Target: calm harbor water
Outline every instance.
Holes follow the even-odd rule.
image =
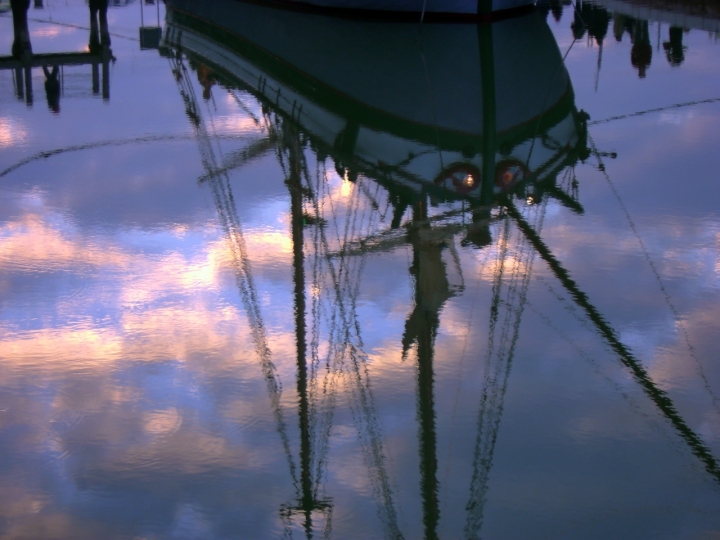
[[[275,10],[234,1],[113,2],[95,25],[83,0],[35,0],[27,13],[28,41],[16,45],[9,4],[0,2],[0,442],[0,539],[528,538],[720,539],[720,152],[720,17],[616,0],[579,4],[544,3],[531,13],[490,25],[357,22]]]

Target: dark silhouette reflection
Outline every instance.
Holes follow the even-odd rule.
[[[52,71],[48,70],[47,66],[43,65],[42,68],[46,78],[45,85],[46,96],[49,109],[55,113],[58,113],[60,109],[59,105],[60,95],[60,83],[58,79],[58,66],[56,65],[52,66]]]
[[[638,74],[640,78],[646,77],[647,68],[650,66],[652,59],[652,45],[651,45],[647,21],[643,21],[633,20],[628,30],[631,36],[632,41],[631,58],[632,65],[638,70]]]
[[[62,67],[69,65],[90,65],[92,70],[92,89],[94,94],[101,94],[101,78],[100,71],[102,71],[102,97],[109,100],[110,89],[109,82],[109,63],[114,60],[110,47],[111,42],[107,18],[108,0],[89,0],[90,23],[89,52],[85,53],[70,52],[64,53],[53,52],[47,53],[38,53],[33,51],[28,28],[27,14],[30,4],[30,0],[11,0],[14,34],[11,57],[0,57],[0,69],[12,69],[15,73],[15,92],[18,99],[25,100],[28,105],[33,104],[32,68],[41,67],[45,77],[44,88],[49,109],[54,113],[60,112],[60,98],[62,94]],[[39,9],[43,7],[42,0],[36,0],[34,6]]]
[[[604,40],[607,34],[611,17],[610,13],[606,9],[591,3],[583,2],[575,5],[574,14],[574,19],[571,28],[575,39],[581,39],[587,30],[589,36],[594,39],[599,48],[598,52],[597,67],[595,82],[595,90],[597,91],[602,63],[603,46]]]
[[[562,18],[563,12],[565,6],[570,6],[572,3],[567,0],[541,0],[536,5],[539,11],[546,16],[552,14],[554,21],[559,22]]]
[[[437,539],[440,513],[434,380],[435,343],[444,304],[461,289],[451,287],[443,254],[450,239],[459,234],[464,245],[484,248],[491,244],[491,210],[504,196],[539,203],[551,196],[576,212],[583,212],[575,193],[558,184],[557,174],[586,154],[585,115],[574,109],[572,90],[557,46],[539,13],[495,25],[468,26],[432,25],[419,49],[415,25],[379,25],[379,35],[347,23],[341,42],[334,44],[308,38],[339,34],[321,26],[335,24],[331,19],[263,10],[232,2],[232,10],[249,10],[230,18],[222,2],[213,6],[216,25],[209,36],[202,20],[214,20],[201,4],[180,4],[184,11],[174,11],[174,2],[167,5],[166,47],[160,51],[170,56],[188,117],[196,128],[208,179],[215,185],[227,172],[277,148],[290,194],[296,334],[299,431],[299,471],[296,502],[283,507],[281,515],[286,522],[299,515],[305,537],[313,537],[316,516],[327,516],[332,502],[318,493],[320,477],[313,465],[318,454],[317,417],[311,397],[314,373],[308,360],[306,265],[318,260],[328,267],[340,331],[335,338],[341,360],[354,367],[359,401],[355,413],[383,529],[387,538],[402,538],[394,511],[393,494],[384,465],[384,449],[367,377],[359,363],[363,355],[360,337],[354,338],[352,286],[341,283],[345,276],[354,275],[345,262],[369,250],[409,244],[413,253],[414,306],[405,323],[401,344],[404,357],[414,349],[417,357],[417,411],[424,538]],[[333,250],[328,244],[326,227],[335,220],[319,215],[322,184],[314,184],[304,157],[309,150],[321,161],[331,159],[338,174],[364,194],[370,181],[383,191],[390,208],[387,230],[365,240],[356,256],[350,238]],[[220,85],[249,92],[261,103],[268,137],[220,164],[215,161],[182,57],[186,55],[202,89],[202,99],[210,99],[213,87]],[[255,80],[218,57],[208,56],[204,41],[212,40],[242,57],[230,34],[223,34],[223,23],[232,22],[234,33],[251,37],[273,53],[263,57],[260,48],[247,56],[261,75]],[[372,69],[372,63],[353,60],[353,55],[373,55],[373,41],[394,41],[396,53],[406,61],[404,70],[391,74],[391,80],[377,80],[379,72],[353,74],[345,69]],[[428,206],[463,202],[468,222],[437,223]],[[266,41],[258,17],[290,18],[284,32],[288,42]],[[464,67],[467,78],[451,77],[447,59],[469,57]],[[508,87],[495,68],[499,61],[518,70]],[[308,227],[316,240],[310,260],[304,253]],[[544,91],[522,86],[516,76],[530,76]],[[301,45],[291,70],[274,59],[290,59]],[[481,492],[487,475],[479,474],[472,493]],[[339,92],[325,90],[330,82],[342,85]],[[218,211],[224,216],[228,205],[218,200]],[[483,514],[474,499],[472,516]],[[509,36],[524,36],[527,41],[505,40]],[[330,117],[334,132],[321,122]],[[306,39],[286,34],[300,30]],[[378,146],[377,136],[391,140]],[[328,69],[328,74],[318,73],[318,65]],[[374,88],[383,88],[383,94],[373,95]],[[482,430],[497,430],[497,422]],[[197,9],[199,19],[187,15]],[[445,113],[433,115],[433,106]]]
[[[12,47],[12,55],[17,58],[21,58],[32,54],[32,49],[28,27],[27,14],[30,4],[30,0],[11,0],[11,8],[13,23],[14,37]]]
[[[683,34],[694,28],[715,34],[720,13],[712,2],[683,2],[660,0],[649,0],[638,2],[620,0],[606,3],[611,10],[613,22],[613,34],[617,42],[621,42],[625,33],[629,35],[632,44],[631,63],[638,71],[641,77],[644,77],[652,60],[652,50],[648,28],[650,23],[658,25],[657,48],[660,47],[660,28],[669,25],[668,39],[662,43],[667,59],[671,66],[678,66],[684,63],[686,47],[683,43]],[[602,6],[605,0],[596,0]],[[634,13],[633,17],[627,13]]]
[[[404,246],[412,250],[413,304],[400,339],[403,357],[417,356],[417,402],[419,473],[423,537],[437,539],[440,522],[434,363],[443,307],[464,288],[452,284],[443,258],[459,238],[463,246],[485,249],[492,244],[491,223],[498,232],[497,246],[519,245],[511,261],[503,247],[494,268],[490,322],[464,537],[480,537],[495,446],[534,257],[538,253],[640,385],[714,476],[720,478],[716,461],[606,321],[543,242],[540,235],[546,202],[550,199],[578,214],[583,212],[573,166],[588,157],[587,114],[575,108],[573,90],[557,46],[541,12],[489,25],[416,25],[359,23],[223,0],[210,5],[189,0],[168,0],[166,35],[160,53],[169,56],[188,117],[195,130],[205,173],[232,250],[237,278],[293,480],[296,498],[279,511],[286,524],[297,518],[307,539],[316,534],[322,519],[328,532],[333,503],[321,490],[334,404],[334,378],[347,375],[351,381],[351,408],[385,538],[402,538],[386,468],[383,437],[377,417],[355,304],[364,255],[376,251],[388,251]],[[289,192],[295,332],[298,451],[293,452],[281,409],[240,225],[235,211],[227,172],[273,152],[278,156]],[[216,156],[193,88],[196,78],[207,101],[218,86],[251,97],[260,105],[260,114],[244,109],[263,133],[246,148],[219,161]],[[606,10],[584,5],[575,14],[589,25],[573,28],[581,37],[586,30],[600,45],[608,33],[610,16]],[[353,192],[340,211],[326,201],[332,196],[326,163]],[[320,360],[317,318],[326,312],[327,358]],[[643,27],[631,24],[634,43],[644,44]],[[327,373],[322,394],[317,394],[319,372]],[[381,52],[392,57],[385,66]],[[314,175],[307,156],[315,159]],[[197,72],[191,77],[185,61]]]
[[[190,2],[169,2],[166,44],[182,46],[182,31],[203,32],[192,13],[211,21],[227,21],[234,33],[260,45],[250,54],[271,76],[248,82],[248,87],[266,97],[269,106],[304,124],[315,122],[312,115],[319,104],[343,125],[332,133],[319,129],[311,134],[312,146],[331,158],[338,173],[352,181],[362,174],[384,185],[392,201],[392,227],[400,227],[411,194],[423,189],[437,201],[474,200],[488,204],[497,192],[512,192],[524,199],[530,194],[538,201],[547,195],[556,196],[552,186],[556,173],[578,158],[581,124],[577,112],[573,110],[573,93],[552,35],[537,14],[507,21],[503,35],[513,32],[527,36],[500,51],[492,51],[493,31],[470,25],[430,25],[421,35],[424,49],[418,48],[417,27],[406,24],[376,25],[369,29],[360,24],[342,24],[351,37],[327,44],[307,37],[332,34],[334,20],[276,10],[267,14],[283,31],[275,41],[261,34],[262,24],[255,22],[265,8],[219,1],[211,7]],[[202,86],[204,99],[209,99],[214,84],[227,85],[221,60],[187,55]],[[399,68],[387,81],[375,81],[370,59],[383,41],[391,42]],[[496,55],[504,65],[516,61],[520,77],[546,81],[548,91],[524,94],[522,83],[506,81],[505,70],[496,79],[492,65]],[[392,154],[379,156],[373,145],[381,133],[393,138],[399,144],[384,147]],[[288,75],[288,86],[274,78],[282,63],[294,65],[296,75]],[[552,141],[540,135],[558,125],[561,139]],[[536,53],[528,55],[525,45],[536,39],[542,44]],[[234,38],[220,30],[215,39],[232,44]],[[538,144],[523,145],[537,136]],[[456,77],[459,69],[469,77]]]
[[[576,39],[580,39],[584,36],[586,31],[601,47],[607,34],[611,17],[610,13],[603,7],[587,2],[582,2],[575,5],[574,14],[574,18],[571,27],[573,35]]]
[[[109,31],[107,18],[108,0],[89,0],[90,14],[90,37],[89,46],[90,52],[98,55],[101,58],[92,62],[92,76],[93,94],[99,94],[98,73],[99,67],[102,66],[102,93],[103,99],[109,99],[109,63],[112,57],[110,50],[111,41]]]
[[[196,70],[198,81],[203,89],[203,99],[207,101],[211,99],[211,94],[212,88],[216,83],[216,76],[212,69],[203,64],[198,64],[196,65],[190,64]]]
[[[639,78],[645,78],[647,71],[652,61],[652,47],[649,34],[648,21],[640,20],[618,13],[613,13],[613,34],[617,42],[621,42],[625,33],[629,35],[632,43],[631,54],[631,63],[638,71]]]
[[[19,65],[14,65],[16,89],[16,94],[19,100],[24,99],[29,107],[33,102],[33,93],[30,60],[32,56],[32,49],[29,32],[27,17],[27,12],[29,8],[29,0],[11,0],[11,7],[13,22],[14,37],[12,47],[12,56],[19,61]]]
[[[89,49],[92,53],[101,51],[103,47],[109,47],[111,44],[107,18],[108,0],[89,0],[90,20],[90,32]]]
[[[607,33],[611,18],[613,22],[612,32],[616,41],[621,42],[625,34],[629,36],[632,45],[631,50],[631,64],[638,72],[639,78],[645,78],[652,61],[652,47],[649,34],[649,22],[616,12],[611,12],[600,6],[586,2],[576,6],[574,13],[575,17],[571,27],[573,35],[576,39],[582,38],[586,31],[590,37],[594,38],[600,47],[598,62],[598,73],[600,68],[603,40]],[[683,43],[684,29],[670,25],[668,40],[663,42],[663,46],[668,62],[673,66],[680,66],[684,61],[686,48]]]
[[[684,29],[677,27],[669,27],[669,41],[663,42],[663,47],[666,53],[666,56],[671,66],[678,66],[682,64],[685,58],[684,55],[686,48],[683,44],[683,39]]]
[[[625,16],[619,13],[613,13],[613,35],[615,39],[619,44],[622,40],[625,30]]]

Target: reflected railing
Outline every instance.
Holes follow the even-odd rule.
[[[37,53],[33,51],[28,24],[28,12],[31,0],[10,0],[14,34],[11,56],[0,56],[0,70],[12,70],[14,75],[15,91],[17,98],[25,101],[28,106],[33,106],[34,94],[31,69],[41,67],[45,76],[45,92],[49,110],[59,114],[63,83],[63,67],[90,65],[92,76],[92,93],[96,95],[102,93],[103,99],[108,100],[110,95],[109,63],[116,60],[112,55],[110,35],[107,18],[108,0],[89,0],[90,27],[88,47],[88,52],[61,52]],[[42,7],[42,0],[35,0],[35,8]]]

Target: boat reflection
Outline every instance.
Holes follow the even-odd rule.
[[[559,170],[577,160],[584,150],[584,115],[575,110],[572,88],[552,33],[537,13],[491,25],[415,24],[354,22],[227,1],[204,4],[172,1],[168,3],[166,45],[181,48],[191,60],[197,60],[203,84],[212,84],[206,73],[252,93],[268,108],[297,124],[319,154],[331,156],[340,174],[352,179],[361,173],[379,182],[416,193],[424,191],[443,198],[471,198],[490,204],[495,193],[512,191],[523,197],[536,189],[546,189]],[[221,25],[209,25],[212,20],[222,21]]]
[[[424,538],[436,538],[440,515],[433,362],[441,312],[447,301],[464,287],[451,284],[443,257],[459,234],[465,244],[483,248],[491,244],[490,222],[507,218],[492,214],[498,204],[517,197],[539,221],[548,195],[576,212],[582,212],[573,178],[561,189],[557,176],[586,155],[586,114],[576,111],[572,88],[555,40],[538,12],[491,25],[418,25],[359,23],[235,4],[233,17],[223,1],[211,6],[169,1],[163,53],[169,56],[186,111],[195,129],[205,170],[234,258],[239,287],[295,483],[295,501],[280,510],[289,531],[296,516],[307,538],[322,520],[329,532],[333,499],[322,494],[321,485],[338,381],[349,376],[353,411],[386,538],[402,538],[385,461],[383,438],[377,419],[355,305],[365,255],[375,250],[387,251],[409,243],[413,252],[414,308],[408,316],[402,338],[403,357],[414,348],[417,361],[417,407]],[[273,150],[281,161],[290,195],[293,259],[299,429],[299,473],[297,477],[263,323],[254,288],[251,268],[227,172]],[[523,245],[516,252],[503,248],[497,265],[489,341],[498,345],[488,351],[465,535],[476,538],[481,527],[488,475],[533,258],[527,239],[505,227],[498,243]],[[261,104],[266,137],[220,163],[214,152],[185,60],[194,69],[207,101],[215,84],[248,93]],[[348,203],[346,216],[329,215],[327,176],[311,174],[307,152],[321,165],[329,161],[360,198]],[[306,265],[313,269],[310,302],[313,322],[308,324]],[[392,209],[384,224],[378,201],[382,195]],[[388,51],[387,65],[370,60],[380,49]],[[325,328],[325,340],[321,346],[317,328]],[[445,206],[445,213],[430,212],[431,207]],[[503,272],[513,257],[511,276]]]
[[[575,108],[572,88],[561,53],[540,12],[489,25],[427,25],[355,22],[219,0],[211,5],[169,0],[162,53],[168,56],[197,139],[206,175],[233,254],[238,282],[295,485],[295,500],[280,512],[289,531],[298,517],[304,534],[310,538],[321,520],[329,535],[334,501],[323,493],[322,480],[338,385],[345,383],[386,538],[403,538],[397,517],[356,309],[357,292],[367,254],[407,246],[411,247],[415,305],[406,320],[402,340],[402,356],[415,355],[417,363],[417,409],[424,538],[437,538],[440,515],[434,382],[435,342],[444,306],[464,285],[451,283],[447,252],[452,260],[455,240],[478,249],[493,249],[493,296],[464,536],[477,539],[481,528],[497,433],[535,255],[539,254],[635,379],[716,480],[720,475],[716,459],[692,430],[543,241],[540,233],[549,197],[577,213],[582,213],[572,166],[590,154],[587,145],[587,115]],[[299,438],[299,472],[297,476],[273,366],[227,171],[275,151],[285,173],[290,199],[293,260]],[[215,154],[193,87],[194,76],[203,87],[203,99],[210,99],[215,85],[251,96],[261,107],[264,136],[253,145],[220,161]],[[347,201],[335,199],[325,166],[329,162],[352,194]],[[498,225],[500,235],[493,243],[490,224]]]

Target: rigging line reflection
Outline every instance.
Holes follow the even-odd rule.
[[[300,483],[297,504],[293,506],[288,505],[281,508],[281,514],[285,513],[286,525],[288,531],[292,514],[296,512],[304,516],[303,528],[308,539],[313,537],[312,513],[319,510],[326,515],[326,527],[331,523],[329,516],[332,511],[332,500],[318,498],[319,476],[313,482],[312,467],[314,435],[313,424],[313,416],[310,407],[308,391],[308,370],[307,361],[305,277],[304,264],[304,228],[302,207],[301,170],[301,148],[297,138],[283,130],[283,148],[287,153],[287,170],[286,183],[290,192],[291,218],[291,233],[293,249],[292,263],[293,271],[297,376],[298,414],[300,434]]]
[[[359,321],[357,315],[357,296],[359,292],[360,281],[367,257],[367,253],[359,258],[343,256],[340,261],[345,267],[345,281],[349,303],[340,303],[343,334],[337,338],[346,348],[349,344],[349,353],[356,385],[351,391],[358,397],[362,407],[358,409],[351,403],[354,418],[358,426],[366,425],[365,429],[359,428],[361,434],[368,433],[368,438],[362,442],[366,462],[372,471],[371,479],[386,537],[391,538],[403,538],[397,524],[397,517],[388,475],[385,466],[385,456],[382,433],[376,411],[373,394],[370,383],[367,355],[364,353]],[[366,194],[365,190],[353,188],[353,204],[348,205],[345,232],[341,244],[341,252],[356,239],[357,216],[360,205],[360,194]],[[373,230],[373,221],[380,215],[377,209],[370,203],[368,216],[367,230]],[[330,267],[335,265],[326,248],[323,258]],[[345,323],[345,317],[342,312],[344,305],[348,305],[350,318]],[[363,185],[365,179],[361,177],[352,186]],[[356,269],[353,273],[351,265],[354,261]],[[322,176],[327,186],[327,174]],[[354,230],[348,230],[351,223]],[[361,222],[359,230],[363,229]],[[358,410],[363,413],[358,416]],[[324,248],[328,244],[323,242]]]
[[[498,241],[500,245],[493,288],[487,353],[485,359],[485,372],[478,419],[478,429],[473,462],[473,474],[470,486],[470,497],[466,506],[467,518],[465,537],[472,539],[478,538],[483,522],[488,483],[504,402],[504,398],[517,340],[535,255],[525,237],[521,236],[507,290],[507,296],[502,303],[506,311],[500,332],[497,359],[493,362],[493,354],[495,347],[495,327],[499,317],[501,290],[509,245],[509,221],[506,217],[502,237]],[[541,202],[539,212],[536,204],[536,229],[541,231],[547,200]],[[483,66],[483,78],[495,76],[491,73],[493,62],[484,61]],[[534,136],[525,165],[529,164],[536,140]],[[565,65],[561,64],[555,77],[560,75]],[[574,44],[574,40],[563,57],[563,61]],[[536,121],[536,133],[539,129],[541,117]],[[507,341],[509,332],[513,332],[509,346]],[[494,94],[490,94],[490,99],[494,100]],[[517,281],[521,281],[519,292]],[[496,104],[492,103],[493,111]],[[549,94],[550,85],[545,100]]]
[[[640,246],[645,259],[658,284],[664,300],[670,309],[676,325],[680,326],[691,357],[695,362],[698,375],[702,378],[703,384],[711,399],[715,410],[720,413],[719,401],[712,388],[706,374],[703,366],[696,354],[694,346],[691,343],[687,328],[683,321],[683,319],[675,306],[654,262],[651,258],[646,246],[640,235],[632,218],[618,191],[607,172],[606,168],[592,138],[588,137],[593,153],[598,161],[598,168],[606,180]]]
[[[356,309],[356,298],[359,291],[359,283],[366,258],[362,256],[355,272],[350,265],[356,258],[340,257],[340,268],[336,269],[333,259],[328,256],[329,246],[323,223],[328,222],[321,216],[316,230],[315,257],[327,264],[332,285],[326,289],[335,293],[333,317],[335,331],[330,333],[330,350],[335,349],[334,358],[342,369],[348,357],[352,368],[348,375],[356,384],[348,386],[353,398],[350,402],[350,408],[360,436],[365,461],[371,472],[370,478],[378,505],[379,515],[387,538],[403,538],[397,523],[397,517],[385,464],[385,454],[382,442],[382,433],[375,409],[374,396],[371,388],[366,354],[362,350],[363,346]],[[343,238],[339,237],[337,219],[332,196],[328,196],[338,241],[345,247],[354,234],[361,190],[353,190],[353,203],[348,205]],[[327,176],[323,175],[322,187],[318,176],[312,198],[316,211],[322,206],[318,203],[321,194],[327,185]],[[378,212],[370,205],[370,220]],[[310,183],[310,176],[306,173],[306,180]],[[353,231],[349,228],[352,223]]]
[[[662,112],[668,110],[683,108],[702,104],[713,103],[720,101],[720,98],[710,98],[708,99],[700,100],[680,103],[626,114],[614,116],[601,120],[588,122],[588,126],[602,124],[624,119],[635,117],[657,112]]]
[[[396,524],[396,516],[387,474],[384,465],[385,458],[382,446],[382,435],[375,410],[374,399],[371,389],[366,355],[362,351],[362,342],[359,332],[359,325],[355,311],[356,287],[347,291],[349,302],[337,304],[341,311],[344,303],[350,307],[352,320],[346,320],[342,313],[335,320],[337,329],[342,329],[342,333],[331,339],[337,343],[336,360],[345,365],[345,354],[349,357],[352,368],[348,375],[355,381],[356,385],[349,385],[349,390],[354,398],[350,403],[351,411],[361,437],[361,443],[367,465],[372,471],[371,478],[374,493],[379,503],[380,516],[386,532],[385,536],[391,538],[402,538]],[[344,273],[346,277],[346,283],[351,286],[353,272],[348,268]],[[365,262],[361,260],[357,274],[358,281]],[[356,335],[357,344],[353,344],[352,329]],[[365,438],[363,433],[368,433],[369,437]]]
[[[478,539],[483,522],[488,483],[504,405],[504,398],[511,369],[530,282],[535,252],[524,235],[519,234],[516,245],[511,247],[510,220],[506,215],[502,222],[503,231],[498,241],[499,245],[493,282],[493,296],[490,312],[490,321],[482,391],[478,416],[478,428],[473,461],[473,474],[470,485],[470,497],[466,506],[467,514],[465,536],[470,539]],[[534,216],[534,225],[537,230],[542,230],[547,203],[547,199],[540,204],[526,207]],[[505,269],[510,264],[510,277],[505,279]],[[496,330],[497,322],[501,322],[500,329]],[[512,261],[507,260],[512,250]],[[505,294],[501,293],[504,285],[506,289]]]
[[[589,364],[597,376],[606,381],[628,404],[633,411],[649,425],[652,429],[666,440],[681,455],[684,447],[681,442],[672,436],[672,433],[665,429],[656,421],[656,415],[652,416],[643,410],[641,404],[628,393],[621,384],[614,380],[602,371],[599,364],[579,345],[566,333],[554,323],[550,317],[541,312],[538,306],[528,300],[527,305],[528,309],[532,312],[550,329],[575,350],[575,352]],[[564,299],[560,297],[555,297],[562,302]]]
[[[340,313],[339,317],[336,309],[331,316],[332,321],[330,329],[328,354],[333,357],[332,369],[336,369],[336,373],[343,370],[344,359],[345,352],[350,344],[350,352],[354,359],[354,347],[350,343],[351,339],[349,332],[349,321],[345,320],[344,305],[348,305],[343,300],[343,289],[347,295],[347,286],[341,283],[352,283],[352,271],[344,267],[346,262],[341,260],[341,267],[338,271],[337,275],[341,284],[327,289],[328,290],[334,290],[341,293],[337,296],[335,304],[339,309]],[[323,286],[317,282],[318,274],[318,263],[323,259],[318,256],[321,249],[320,247],[323,243],[318,232],[324,232],[325,228],[323,224],[328,222],[323,217],[316,219],[318,226],[314,228],[316,229],[315,242],[314,287],[318,290],[326,290]],[[326,413],[326,428],[324,432],[326,436],[320,439],[322,443],[317,461],[317,481],[319,481],[327,450],[327,435],[329,435],[329,431],[332,415],[332,408],[329,408]],[[300,157],[303,164],[304,177],[307,181],[306,192],[315,200],[314,194],[322,192],[322,188],[316,184],[314,191],[310,186],[310,177],[304,157]],[[362,417],[357,413],[357,409],[351,401],[351,407],[355,421],[361,434],[365,431],[362,427]],[[317,352],[317,342],[318,338],[317,327],[319,320],[314,322],[313,350]],[[335,392],[335,379],[334,376],[330,387],[331,391],[329,398],[334,406]],[[339,319],[344,319],[340,327],[344,328],[344,335],[335,335],[339,328],[337,325]],[[313,375],[317,373],[315,366],[317,366],[317,356],[314,357],[313,364],[314,368]],[[353,292],[349,290],[350,304],[354,303]],[[349,204],[348,213],[352,213],[354,206]],[[346,216],[346,225],[354,221]],[[313,309],[314,314],[318,313],[316,303]],[[350,391],[355,394],[355,387],[351,386]],[[354,362],[357,374],[359,366]],[[347,226],[344,235],[347,236],[348,233]],[[287,124],[283,122],[283,126],[287,129]],[[300,193],[300,190],[295,189],[295,193]],[[372,445],[377,448],[377,441]],[[363,381],[358,378],[359,384]],[[338,217],[334,214],[334,220]],[[398,537],[395,533],[392,537]],[[338,236],[338,241],[342,240]],[[366,443],[362,447],[367,447]],[[314,299],[317,300],[317,294]],[[374,438],[378,440],[379,436]],[[327,391],[327,384],[325,388]]]
[[[169,134],[147,135],[122,139],[115,139],[99,141],[42,151],[23,159],[1,171],[0,172],[0,178],[9,174],[24,166],[33,162],[68,153],[77,152],[106,147],[116,147],[133,144],[163,142],[178,141],[195,141],[197,136],[193,133],[185,134]],[[237,140],[242,141],[252,138],[246,135],[226,135],[220,134],[214,136],[220,139],[229,140]],[[262,142],[257,140],[256,145]]]
[[[467,323],[467,329],[463,341],[463,346],[458,365],[459,371],[457,378],[458,382],[458,387],[455,396],[452,412],[450,416],[450,434],[447,448],[448,460],[445,472],[445,485],[449,481],[452,458],[452,452],[456,415],[460,399],[460,395],[463,382],[463,367],[467,351],[467,347],[473,323],[473,318],[475,311],[475,307],[481,283],[481,279],[477,279],[474,292],[471,303]],[[476,273],[481,276],[492,255],[492,250],[486,248],[484,258],[476,267]]]
[[[353,284],[361,276],[364,260],[356,272],[347,265],[354,259],[341,258],[339,267],[326,255],[329,250],[329,241],[326,235],[326,224],[333,223],[337,243],[344,245],[357,232],[358,202],[348,205],[342,236],[332,197],[325,196],[326,181],[321,181],[320,174],[313,185],[297,132],[289,122],[267,120],[281,132],[278,157],[288,178],[287,184],[290,189],[293,231],[296,306],[304,306],[304,294],[302,262],[303,239],[302,230],[305,226],[314,224],[314,290],[334,292],[333,298],[326,299],[330,305],[327,362],[328,373],[323,388],[324,427],[320,428],[320,444],[315,440],[317,405],[301,396],[301,407],[307,422],[303,429],[308,445],[304,451],[306,467],[309,472],[311,460],[316,462],[313,493],[317,494],[325,463],[329,436],[335,402],[335,393],[338,376],[344,379],[351,395],[350,409],[357,426],[366,463],[371,469],[370,477],[387,538],[403,538],[399,530],[387,474],[381,433],[371,390],[366,356],[363,352],[355,306],[359,283]],[[313,398],[317,384],[317,364],[319,309],[314,297],[313,308],[314,321],[311,348],[313,359],[309,380],[306,379],[307,366],[304,361],[304,307],[298,309],[296,326],[298,331],[300,394]],[[311,501],[304,495],[304,505],[285,508],[288,519],[293,511],[303,511],[306,517],[304,527],[307,536],[311,535],[312,527],[309,517],[312,508],[319,508],[318,501]],[[312,201],[317,216],[312,220],[303,210],[303,194]],[[326,219],[321,208],[327,198],[330,202],[331,219]],[[331,275],[330,287],[317,282],[318,275]],[[311,478],[307,475],[305,492],[309,494]],[[360,190],[354,190],[354,201],[359,201]],[[376,213],[371,205],[370,219]],[[301,178],[305,179],[305,185],[301,185]]]
[[[579,323],[581,327],[594,334],[596,330],[590,321],[582,313],[578,311],[576,304],[566,298],[559,292],[546,280],[540,275],[535,275],[535,280],[541,282],[547,290],[561,305],[564,310],[572,316],[575,321]]]
[[[239,98],[233,88],[228,88],[226,89],[233,98],[237,105],[252,119],[256,126],[260,126],[261,122],[260,118]]]
[[[209,182],[220,221],[231,251],[235,277],[245,311],[247,315],[252,337],[270,398],[273,412],[289,466],[293,482],[297,485],[295,468],[290,449],[281,401],[282,386],[276,374],[276,369],[270,357],[270,352],[253,281],[247,251],[228,178],[226,173],[214,173],[218,169],[212,147],[198,105],[190,78],[180,52],[169,57],[169,63],[185,107],[186,113],[193,127],[204,168],[210,175]]]
[[[635,379],[646,394],[656,405],[660,411],[671,423],[694,455],[703,462],[706,470],[716,481],[720,482],[720,465],[706,444],[688,425],[679,413],[667,393],[656,385],[643,366],[635,357],[627,346],[622,343],[614,330],[572,278],[569,273],[552,253],[539,235],[517,210],[512,202],[508,200],[504,203],[508,213],[515,221],[536,250],[570,294],[573,299],[586,313],[597,329],[616,353],[623,364],[628,368]]]

